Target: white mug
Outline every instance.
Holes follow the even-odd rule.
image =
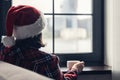
[[[68,61],[67,62],[67,68],[70,70],[75,63],[80,62],[79,60],[70,60]]]

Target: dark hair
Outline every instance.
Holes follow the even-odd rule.
[[[36,36],[25,39],[20,40],[16,40],[16,46],[22,48],[28,48],[33,47],[38,48],[45,47],[45,43],[44,45],[42,38],[42,33],[41,33],[37,35]]]
[[[42,46],[40,47],[45,47],[45,44],[43,42],[42,34],[41,32],[38,36],[40,45]]]

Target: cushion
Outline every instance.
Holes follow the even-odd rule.
[[[42,75],[36,73],[22,68],[8,63],[1,61],[0,62],[0,80],[53,80]]]

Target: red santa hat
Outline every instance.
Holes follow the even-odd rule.
[[[21,5],[17,6],[12,6],[8,11],[6,19],[6,36],[2,36],[2,43],[5,45],[3,46],[10,47],[14,45],[15,45],[15,39],[25,39],[30,37],[34,37],[36,35],[40,34],[43,29],[44,29],[45,25],[45,20],[42,12],[39,11],[35,8],[30,6],[24,5]]]

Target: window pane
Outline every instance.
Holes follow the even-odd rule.
[[[14,6],[22,4],[23,5],[30,5],[35,7],[41,11],[45,13],[51,13],[52,11],[52,0],[12,0],[12,4],[13,2],[12,6],[13,4]]]
[[[53,28],[52,30],[53,26],[52,21],[52,16],[45,16],[47,23],[47,24],[44,30],[43,31],[43,41],[46,45],[46,46],[42,48],[42,50],[48,52],[52,53],[53,47],[53,38],[52,40],[53,35],[52,37],[53,31],[52,32]]]
[[[92,13],[92,0],[55,0],[55,12],[58,13]]]
[[[68,16],[59,15],[55,16],[55,53],[81,53],[92,52],[92,16],[88,15],[90,16],[82,15],[80,16],[76,15],[72,16],[74,15]]]

